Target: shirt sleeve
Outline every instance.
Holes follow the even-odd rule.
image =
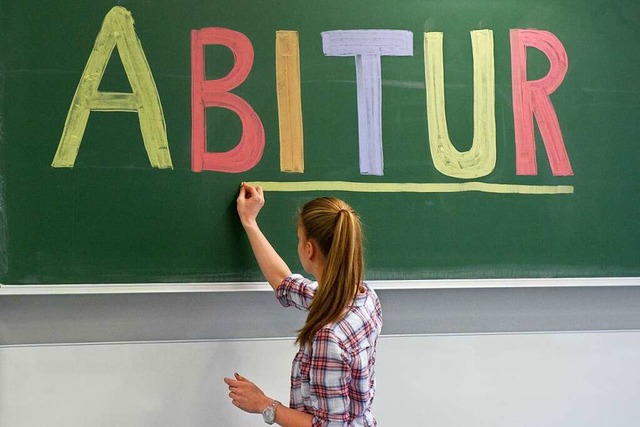
[[[285,307],[293,306],[301,310],[307,310],[315,294],[317,287],[317,283],[305,278],[299,274],[292,274],[284,279],[280,285],[276,288],[276,297],[281,304]]]
[[[312,427],[347,427],[350,417],[349,411],[350,399],[348,391],[351,378],[347,354],[342,347],[334,332],[329,329],[321,329],[314,338],[309,376],[310,380],[310,392],[312,405],[315,410]]]

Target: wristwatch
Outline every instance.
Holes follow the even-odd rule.
[[[275,421],[276,415],[276,411],[275,413],[276,407],[281,403],[276,400],[274,400],[271,404],[262,411],[263,421],[269,425],[272,425]]]

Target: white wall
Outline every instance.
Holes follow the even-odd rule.
[[[608,427],[638,425],[640,420],[640,332],[382,336],[380,340],[378,354],[378,390],[375,409],[380,426],[513,427],[521,426]],[[137,426],[202,426],[247,427],[264,425],[260,417],[242,413],[229,403],[222,378],[237,370],[254,380],[272,397],[287,402],[290,362],[296,350],[291,339],[246,340],[58,345],[0,345],[0,427]]]

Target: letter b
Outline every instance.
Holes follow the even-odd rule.
[[[246,101],[229,91],[240,85],[247,77],[251,69],[254,55],[250,40],[242,33],[223,28],[206,28],[199,30],[193,30],[191,34],[192,68],[192,171],[197,172],[204,170],[235,173],[247,171],[252,168],[261,160],[265,142],[264,128],[258,115]],[[207,107],[218,107],[228,109],[237,114],[241,120],[243,131],[240,141],[234,148],[226,152],[206,152],[206,111]],[[206,80],[204,61],[204,49],[205,45],[222,45],[228,47],[233,53],[235,60],[234,66],[228,75],[220,79]]]

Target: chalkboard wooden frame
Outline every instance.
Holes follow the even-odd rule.
[[[368,279],[392,283],[428,283],[432,280],[539,280],[640,277],[640,230],[636,225],[640,206],[639,153],[631,148],[640,134],[640,82],[635,78],[640,64],[637,6],[630,2],[594,5],[588,1],[541,1],[532,15],[529,2],[399,2],[391,11],[386,4],[360,0],[332,1],[312,12],[292,0],[212,2],[197,0],[186,7],[171,1],[75,4],[26,1],[5,5],[0,11],[1,110],[0,161],[0,281],[8,285],[77,289],[156,288],[253,289],[261,278],[233,208],[239,181],[264,182],[269,200],[261,219],[266,233],[295,269],[295,211],[302,202],[323,194],[346,198],[360,213],[366,226]],[[262,141],[253,111],[262,122],[264,144],[215,172],[207,154],[233,148],[240,134]],[[79,116],[73,108],[90,109],[90,117],[75,164],[69,159],[65,135],[79,133],[70,123]],[[300,119],[304,124],[304,170],[299,153],[283,162],[282,148],[300,148],[281,131]],[[98,89],[81,83],[101,69],[89,59],[106,58],[96,39],[114,47]],[[277,88],[281,81],[295,87],[298,72],[302,98],[281,96]],[[480,146],[491,151],[493,134],[497,158],[476,165],[467,154],[483,156]],[[394,40],[394,48],[375,55],[377,36]],[[219,83],[241,58],[243,65],[230,86]],[[225,100],[242,106],[217,116],[221,92]],[[194,134],[209,124],[209,145],[194,142]],[[380,95],[371,99],[358,90],[379,83]],[[468,146],[481,127],[490,141]],[[146,117],[140,107],[161,103],[163,108]],[[212,38],[218,41],[222,51],[195,42]],[[484,115],[475,115],[474,101],[485,101]],[[442,70],[438,61],[440,42],[443,49]],[[207,117],[193,118],[201,106]],[[145,97],[156,87],[158,98]],[[284,60],[299,53],[299,62]],[[94,93],[86,105],[81,96]],[[363,121],[381,125],[362,128]]]

